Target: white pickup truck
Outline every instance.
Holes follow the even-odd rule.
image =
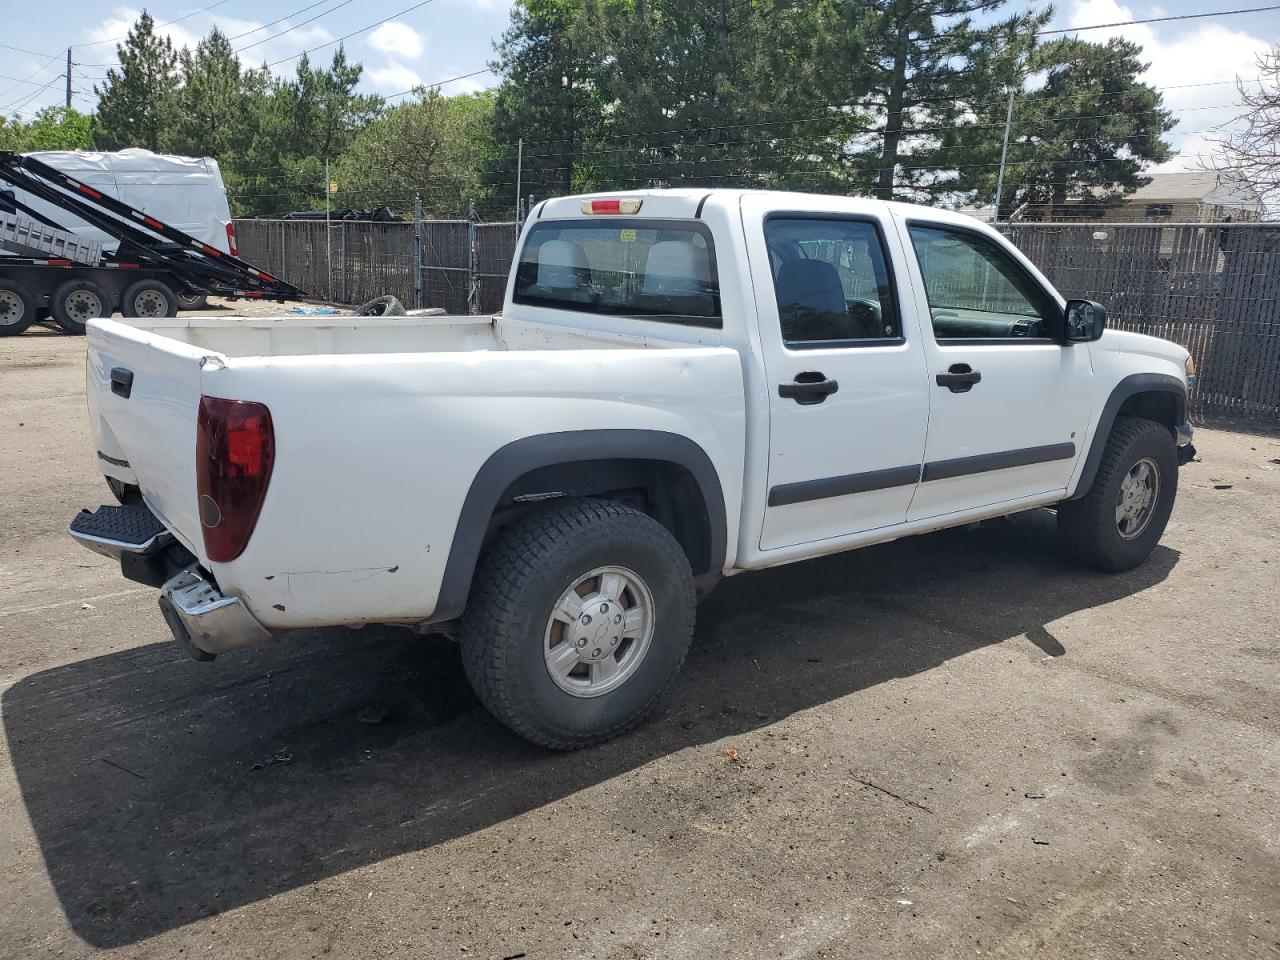
[[[1163,533],[1175,497],[1178,467],[1192,456],[1185,404],[1192,361],[1177,344],[1105,328],[1102,306],[1063,299],[1029,261],[996,232],[968,217],[928,208],[859,199],[733,190],[658,190],[546,200],[528,217],[500,316],[94,320],[88,328],[88,398],[97,462],[122,504],[79,514],[69,532],[88,547],[120,559],[124,576],[160,587],[160,603],[177,642],[200,659],[303,627],[392,623],[458,633],[466,671],[483,702],[517,733],[552,748],[578,748],[633,726],[680,668],[691,640],[697,592],[718,578],[1034,508],[1055,506],[1062,546],[1080,562],[1115,572],[1143,562]]]

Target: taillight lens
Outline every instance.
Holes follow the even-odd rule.
[[[229,222],[226,225],[226,231],[228,246],[228,250],[231,255],[238,257],[238,250],[235,227],[233,223]]]
[[[199,407],[196,450],[196,475],[202,533],[208,560],[215,562],[230,562],[243,552],[254,530],[265,498],[273,467],[275,450],[273,426],[269,409],[261,403],[202,396]]]

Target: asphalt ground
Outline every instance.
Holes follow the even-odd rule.
[[[74,546],[63,531],[76,510],[111,500],[94,464],[84,413],[83,340],[36,329],[0,344],[0,957],[455,957],[742,958],[861,957],[1278,957],[1280,944],[1280,436],[1199,428],[1200,463],[1183,468],[1178,503],[1163,542],[1142,568],[1114,577],[1081,570],[1059,558],[1047,510],[727,580],[705,602],[685,671],[649,721],[623,740],[565,756],[526,745],[488,717],[466,685],[453,644],[395,629],[313,631],[205,664],[182,659],[158,613],[155,591],[123,580],[111,562]]]

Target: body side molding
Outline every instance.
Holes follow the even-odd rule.
[[[504,492],[519,478],[538,468],[578,462],[610,460],[665,461],[686,468],[699,486],[707,510],[710,538],[708,570],[693,570],[695,575],[721,572],[727,549],[727,521],[723,491],[717,471],[703,448],[687,437],[663,431],[636,429],[601,429],[539,434],[515,440],[498,449],[481,465],[462,505],[441,584],[438,600],[429,622],[437,622],[458,617],[464,609],[489,522]]]
[[[1065,442],[931,462],[924,465],[922,477],[924,482],[935,481],[991,471],[1073,458],[1077,452],[1074,442]]]
[[[1123,377],[1113,389],[1102,410],[1076,489],[1068,499],[1074,500],[1086,495],[1098,470],[1112,426],[1120,408],[1126,400],[1137,394],[1151,392],[1165,392],[1173,395],[1176,403],[1175,417],[1178,424],[1186,421],[1187,392],[1184,384],[1174,376],[1157,373],[1138,373]]]
[[[768,506],[774,507],[916,484],[920,477],[920,466],[912,465],[853,474],[780,484],[771,488],[768,495]]]

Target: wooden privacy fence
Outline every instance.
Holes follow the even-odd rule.
[[[1171,339],[1191,350],[1200,374],[1191,398],[1193,414],[1280,421],[1280,224],[1018,224],[1000,228],[1049,278],[1065,297],[1097,300],[1107,307],[1111,326]],[[439,306],[451,313],[492,312],[500,308],[517,237],[514,223],[478,223],[473,220],[398,222],[240,220],[236,225],[242,257],[320,297],[353,305],[390,292],[409,306]]]

